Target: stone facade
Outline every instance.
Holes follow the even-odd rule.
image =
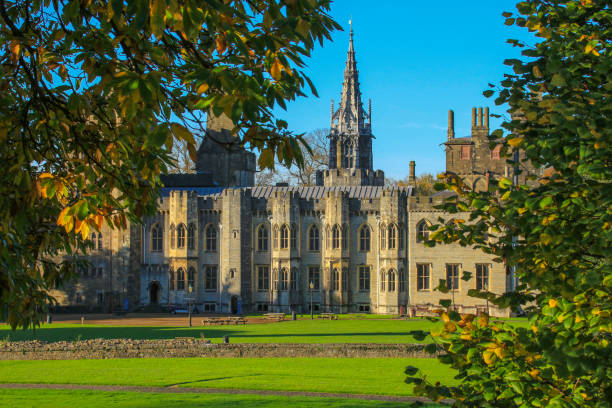
[[[114,302],[122,304],[127,297],[130,306],[153,304],[196,305],[199,311],[228,313],[309,311],[312,303],[314,310],[343,313],[364,312],[391,314],[437,306],[440,299],[453,299],[459,310],[476,313],[488,306],[484,301],[467,296],[469,289],[486,289],[499,294],[509,290],[504,266],[478,250],[451,245],[428,248],[421,242],[427,226],[437,222],[440,216],[450,216],[433,207],[442,202],[445,193],[432,196],[416,196],[412,187],[385,188],[383,171],[373,169],[371,108],[366,114],[362,106],[351,31],[351,36],[339,109],[331,112],[329,169],[318,173],[316,187],[266,187],[253,185],[254,156],[232,143],[231,122],[215,117],[209,125],[210,136],[200,146],[196,168],[199,174],[167,177],[157,214],[128,229],[128,233],[103,231],[112,241],[102,246],[110,250],[99,259],[97,251],[89,254],[94,265],[103,263],[103,273],[93,278],[84,276],[60,298],[62,302],[91,304],[103,300],[95,289],[119,298]],[[477,188],[486,188],[489,179],[505,172],[506,165],[489,146],[488,109],[475,111],[471,138],[455,138],[451,111],[446,145],[447,169],[462,175]],[[443,278],[456,287],[451,293],[443,294],[433,289]],[[460,279],[467,270],[474,278],[467,282]],[[112,269],[117,277],[105,280]],[[410,174],[413,181],[415,170],[411,162]],[[503,313],[490,307],[491,314]],[[129,239],[120,238],[117,234],[127,234]]]

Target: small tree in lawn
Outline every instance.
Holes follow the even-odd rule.
[[[456,242],[477,247],[505,262],[520,283],[514,292],[500,295],[472,290],[470,295],[487,299],[498,306],[516,309],[521,306],[528,310],[528,327],[490,320],[487,316],[460,315],[449,310],[441,314],[444,324],[440,331],[430,334],[445,352],[438,359],[458,370],[459,386],[436,386],[417,376],[406,379],[416,384],[416,390],[435,399],[450,397],[455,399],[454,407],[610,407],[612,402],[612,171],[612,117],[610,107],[612,60],[612,15],[609,2],[585,0],[548,1],[530,0],[517,3],[518,15],[505,13],[506,24],[528,28],[540,41],[532,48],[511,39],[514,46],[523,47],[523,59],[506,60],[515,73],[506,76],[499,89],[486,91],[485,96],[497,94],[496,105],[508,104],[512,119],[503,122],[503,130],[495,131],[491,140],[502,137],[502,152],[517,173],[527,160],[542,171],[540,182],[534,187],[518,185],[508,178],[502,178],[486,192],[473,192],[455,175],[446,174],[437,188],[454,190],[459,194],[440,207],[451,213],[469,212],[469,219],[442,220],[429,244]],[[407,373],[414,375],[416,370],[408,368]]]

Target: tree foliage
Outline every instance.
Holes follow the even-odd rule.
[[[304,62],[317,42],[322,43],[338,25],[327,15],[330,0],[0,0],[0,173],[4,177],[0,192],[0,309],[12,326],[36,323],[49,302],[53,302],[47,291],[74,275],[74,263],[52,261],[59,251],[69,256],[87,248],[83,238],[105,222],[114,227],[125,227],[129,219],[136,221],[153,210],[160,185],[159,174],[167,171],[174,142],[184,142],[193,160],[196,153],[193,133],[203,133],[206,112],[226,113],[236,125],[233,131],[243,144],[260,152],[259,165],[271,167],[275,156],[285,164],[302,163],[300,139],[287,131],[287,123],[273,116],[272,110],[303,94],[308,86],[315,95],[316,90],[303,72]]]
[[[502,137],[502,152],[517,173],[527,161],[544,172],[539,182],[530,187],[503,177],[486,192],[473,192],[456,176],[447,173],[438,188],[455,190],[459,195],[444,204],[443,209],[452,213],[470,211],[469,222],[442,222],[432,236],[433,243],[454,242],[477,247],[494,255],[514,272],[519,282],[515,292],[502,295],[472,291],[472,295],[514,310],[521,306],[528,311],[529,328],[523,328],[490,319],[486,316],[460,315],[449,309],[440,314],[445,323],[440,332],[432,333],[433,339],[446,351],[439,359],[457,369],[460,383],[457,387],[436,386],[417,376],[410,376],[407,381],[416,383],[418,391],[433,398],[452,397],[455,406],[502,407],[610,407],[612,399],[612,263],[612,127],[610,101],[612,62],[612,17],[608,2],[584,0],[549,1],[530,0],[517,3],[518,14],[505,13],[506,24],[527,28],[537,36],[538,43],[531,48],[514,39],[508,42],[522,48],[523,58],[505,61],[514,70],[501,83],[501,87],[484,92],[487,97],[496,94],[496,105],[508,104],[511,117],[492,138]]]
[[[423,173],[415,177],[414,183],[410,183],[409,177],[405,177],[399,180],[391,178],[385,178],[385,184],[387,187],[396,186],[408,186],[413,185],[415,188],[415,193],[418,195],[430,195],[435,192],[434,187],[436,180],[434,176],[430,173]]]

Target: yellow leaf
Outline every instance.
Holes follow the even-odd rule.
[[[94,218],[94,222],[98,231],[100,231],[102,224],[103,220],[103,216],[99,214],[96,214]]]
[[[554,308],[558,305],[558,301],[555,299],[551,299],[553,298],[549,299],[549,307]]]
[[[90,228],[89,224],[85,221],[84,220],[81,224],[80,228],[80,232],[83,239],[87,239],[89,235],[90,229]]]
[[[451,333],[455,332],[457,329],[456,325],[452,322],[451,323],[450,321],[445,323],[445,327],[446,331],[447,331]]]
[[[275,80],[278,81],[281,77],[282,65],[277,58],[275,60],[270,69],[270,73]]]
[[[20,43],[16,41],[14,41],[10,44],[10,48],[12,55],[13,53],[13,58],[15,61],[19,58],[20,50]]]
[[[39,179],[51,178],[55,177],[51,174],[46,172],[44,173],[43,173],[39,175]]]
[[[209,85],[205,83],[203,83],[197,88],[197,92],[200,94],[202,94],[206,93],[209,88]]]
[[[521,215],[528,211],[528,209],[523,207],[524,208],[519,208],[518,211],[519,215]]]
[[[511,147],[515,148],[519,146],[522,142],[524,138],[522,137],[515,137],[507,140],[507,142]]]
[[[483,352],[483,358],[484,362],[488,365],[490,365],[494,362],[495,358],[495,354],[491,351],[487,350]]]
[[[60,213],[57,219],[57,224],[61,226],[66,225],[68,221],[72,219],[72,217],[68,216],[67,215],[67,214],[71,207],[65,207]]]
[[[472,340],[472,336],[471,333],[467,332],[465,332],[460,335],[461,339],[464,340],[468,341]]]
[[[195,144],[195,141],[193,135],[188,129],[181,125],[175,122],[170,125],[175,136],[179,139],[181,139],[185,141],[189,144]]]
[[[483,314],[479,316],[478,323],[481,326],[487,326],[488,324],[488,317],[485,315]]]
[[[540,371],[541,370],[535,369],[531,369],[533,370],[529,370],[528,373],[532,378],[536,378],[538,375]]]
[[[216,49],[219,54],[223,54],[227,46],[225,36],[223,35],[219,35],[216,39]]]

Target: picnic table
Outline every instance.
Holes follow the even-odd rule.
[[[265,313],[264,315],[264,319],[269,320],[279,321],[283,321],[285,318],[285,314],[283,313]]]
[[[317,317],[321,319],[337,320],[338,318],[338,316],[334,313],[319,313],[321,314]]]
[[[202,319],[202,325],[208,326],[211,325],[223,325],[227,323],[227,318],[217,317],[208,317],[210,318],[206,318]]]
[[[241,316],[233,316],[228,318],[228,324],[236,324],[234,325],[242,324],[246,324],[247,321]]]
[[[236,324],[234,325],[242,324],[246,324],[247,321],[241,316],[230,316],[228,317],[210,317],[202,319],[202,325],[208,326],[209,325],[215,325]]]

